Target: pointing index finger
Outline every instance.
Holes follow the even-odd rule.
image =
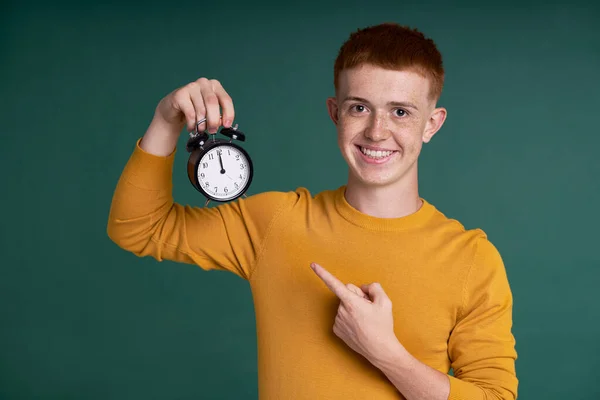
[[[343,283],[323,267],[315,263],[311,263],[311,267],[313,270],[336,296],[343,301],[348,301],[352,298],[351,295],[353,295]]]

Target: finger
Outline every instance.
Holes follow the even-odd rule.
[[[182,87],[182,90],[178,90],[173,97],[173,108],[180,110],[183,114],[185,118],[187,130],[191,132],[195,129],[196,125],[196,117],[197,117],[193,102],[190,96],[190,91],[186,88],[184,91]]]
[[[314,271],[323,281],[327,286],[340,300],[344,301],[348,301],[355,296],[353,293],[348,290],[344,284],[320,265],[315,263],[311,263],[311,267]]]
[[[334,334],[338,337],[342,338],[343,332],[341,327],[336,323],[335,322],[332,328]]]
[[[232,99],[222,86],[220,82],[216,80],[212,80],[213,89],[218,99],[219,103],[221,107],[222,121],[223,126],[227,128],[231,127],[232,123],[235,118],[235,111]]]
[[[348,316],[344,317],[343,317],[338,314],[334,320],[334,326],[337,326],[342,331],[350,331],[348,323],[346,321],[347,318],[349,318]]]
[[[367,295],[358,287],[355,285],[351,283],[349,283],[345,285],[348,289],[360,297],[367,299],[369,299]]]
[[[391,301],[382,287],[379,283],[375,282],[368,285],[363,285],[362,287],[363,291],[367,293],[374,303],[379,304],[391,304]]]
[[[217,97],[212,88],[212,84],[209,80],[205,78],[201,78],[198,82],[200,85],[204,106],[206,110],[205,115],[206,119],[206,130],[210,133],[216,133],[220,124],[220,115],[219,102]]]
[[[193,104],[195,112],[195,120],[194,129],[198,129],[198,131],[202,131],[206,129],[206,123],[196,124],[206,116],[206,110],[203,99],[200,85],[196,82],[189,84],[189,95]]]
[[[349,312],[345,310],[342,311],[343,307],[341,307],[340,311],[339,311],[334,320],[334,324],[343,329],[344,330],[349,331],[350,329],[350,324],[349,322],[352,318]]]

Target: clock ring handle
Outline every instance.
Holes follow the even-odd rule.
[[[202,118],[196,125],[196,130],[189,133],[189,137],[188,141],[186,145],[186,151],[191,152],[202,147],[209,139],[209,134],[205,131],[200,132],[198,129],[199,126],[206,121],[206,118]]]
[[[200,134],[199,127],[199,126],[207,121],[207,118],[205,117],[201,119],[196,123],[196,128],[194,132],[190,132],[190,136],[195,137],[193,136],[197,136]],[[221,121],[222,119],[222,115],[220,115],[219,117]],[[206,130],[203,131],[206,132]]]
[[[196,123],[196,128],[194,132],[190,132],[190,136],[193,137],[200,135],[199,127],[202,123],[206,122],[207,118],[205,117],[201,119]],[[204,133],[206,133],[206,130],[204,130]],[[221,116],[220,117],[221,119]]]
[[[220,133],[232,139],[241,141],[245,141],[245,134],[238,130],[238,123],[236,125],[230,128],[222,128]],[[208,119],[204,117],[197,122],[195,131],[190,133],[190,138],[195,138],[200,135],[206,135],[206,130],[201,134],[197,128]],[[222,118],[222,116],[219,117]]]
[[[238,126],[237,123],[234,127],[230,128],[222,128],[220,132],[222,134],[234,140],[245,141],[245,134],[242,132],[238,130]]]

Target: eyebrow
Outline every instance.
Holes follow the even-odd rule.
[[[403,102],[391,101],[386,104],[393,106],[401,107],[410,108],[417,110],[418,110],[418,107],[412,103],[408,102]],[[348,101],[356,101],[364,103],[369,103],[369,101],[363,98],[353,96],[349,96],[344,99],[344,103]]]

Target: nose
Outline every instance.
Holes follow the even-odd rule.
[[[368,125],[365,130],[365,137],[366,137],[373,141],[381,141],[389,138],[391,134],[388,128],[387,123],[386,117],[380,114],[372,113],[374,114],[370,117]]]

